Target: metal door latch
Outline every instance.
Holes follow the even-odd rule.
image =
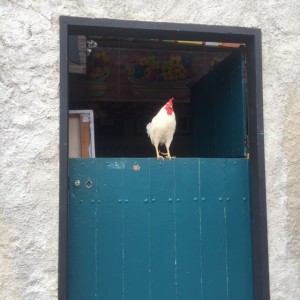
[[[86,188],[90,189],[93,185],[92,181],[89,179],[85,182],[85,184]]]

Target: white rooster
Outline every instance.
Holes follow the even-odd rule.
[[[149,138],[150,137],[151,141],[155,148],[156,152],[157,159],[164,159],[164,157],[160,155],[158,148],[159,145],[165,145],[167,153],[160,153],[164,155],[169,159],[171,159],[170,150],[169,150],[173,137],[176,127],[176,121],[175,114],[173,110],[173,102],[174,98],[171,98],[160,110],[157,114],[152,120],[146,127]]]

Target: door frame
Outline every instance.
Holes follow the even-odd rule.
[[[250,159],[250,185],[252,220],[254,295],[256,299],[270,299],[267,228],[264,145],[262,74],[262,49],[261,30],[252,28],[170,23],[132,21],[105,19],[95,19],[61,16],[60,21],[60,149],[59,160],[60,164],[59,183],[59,229],[58,298],[62,300],[67,299],[67,249],[68,219],[68,116],[69,110],[68,49],[68,35],[95,35],[121,37],[128,36],[136,38],[152,39],[191,40],[214,42],[218,41],[231,43],[242,43],[246,44],[247,78],[248,110],[248,127]]]

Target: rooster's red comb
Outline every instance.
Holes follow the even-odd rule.
[[[170,98],[168,102],[168,104],[172,104],[170,105],[174,104],[172,103],[174,99],[175,98]]]

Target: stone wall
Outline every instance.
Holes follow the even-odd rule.
[[[57,299],[58,224],[59,142],[59,15],[89,17],[220,25],[252,27],[261,28],[263,35],[263,65],[267,194],[271,293],[273,300],[300,299],[300,134],[300,2],[284,0],[253,1],[167,0],[134,0],[130,1],[108,0],[48,0],[44,1],[24,0],[5,0],[0,5],[0,122],[1,126],[0,145],[0,266],[0,299]]]

